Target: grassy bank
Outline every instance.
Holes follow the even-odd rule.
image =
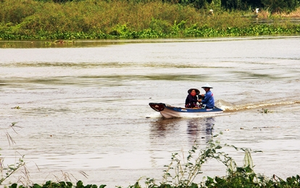
[[[254,20],[251,12],[228,12],[216,7],[213,15],[207,10],[198,10],[192,7],[175,4],[163,3],[160,1],[154,1],[135,3],[118,0],[107,1],[89,0],[65,3],[39,2],[32,0],[21,1],[17,0],[4,0],[0,2],[0,17],[1,21],[0,26],[0,38],[3,40],[29,40],[80,39],[106,39],[163,38],[208,37],[245,36],[270,35],[296,35],[300,33],[300,25],[291,23],[287,20],[283,22],[274,22],[274,24],[257,24]]]

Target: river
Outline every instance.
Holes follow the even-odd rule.
[[[0,41],[0,149],[0,153],[5,165],[13,163],[24,154],[27,169],[22,168],[5,182],[36,183],[43,183],[48,180],[58,181],[66,180],[75,182],[80,179],[86,184],[105,184],[109,187],[120,186],[125,187],[133,184],[141,177],[155,178],[157,183],[161,181],[165,165],[170,163],[172,153],[186,153],[196,143],[204,147],[213,134],[224,133],[215,138],[222,143],[262,151],[252,154],[255,172],[271,177],[274,173],[282,178],[299,174],[300,146],[300,37],[265,37],[159,40],[82,41],[60,44],[32,41],[26,42]],[[222,115],[209,118],[162,119],[160,115],[148,106],[148,102],[162,102],[177,106],[183,106],[189,88],[196,87],[203,93],[202,85],[207,83],[212,84],[216,105],[225,110]],[[225,168],[221,163],[212,161],[203,166],[203,175],[218,176],[226,175]],[[241,167],[243,158],[243,151],[226,150],[237,162]]]

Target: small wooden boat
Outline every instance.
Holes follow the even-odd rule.
[[[176,107],[168,105],[164,103],[149,103],[149,106],[154,110],[158,112],[165,118],[170,118],[189,117],[206,117],[213,116],[216,114],[224,113],[223,112],[223,110],[217,107],[211,108],[213,109],[203,108],[188,108]]]

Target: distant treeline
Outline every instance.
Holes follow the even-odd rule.
[[[170,2],[176,4],[188,5],[192,5],[196,8],[201,9],[201,8],[205,8],[211,4],[218,5],[223,8],[230,10],[254,10],[255,8],[259,8],[266,9],[271,12],[293,11],[294,10],[300,5],[300,0],[160,0],[163,2]],[[74,1],[72,2],[81,1],[86,1],[84,0],[37,0],[35,1],[62,3],[69,2]],[[138,2],[147,2],[152,0],[125,0],[123,1]],[[110,0],[105,0],[108,1],[112,1]]]
[[[260,15],[255,14],[249,10],[245,11],[241,10],[227,10],[221,7],[221,1],[217,2],[204,2],[203,8],[199,9],[194,6],[179,4],[184,0],[178,0],[179,2],[162,2],[162,0],[75,0],[71,1],[61,0],[0,0],[0,40],[47,40],[66,39],[70,40],[77,39],[121,39],[170,38],[203,37],[252,36],[267,35],[300,35],[300,24],[290,22],[289,19],[281,18],[270,16],[267,18],[273,23],[269,24],[259,24],[256,19]],[[213,9],[213,13],[208,10]]]

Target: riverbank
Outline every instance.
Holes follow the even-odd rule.
[[[21,2],[14,0],[0,2],[1,7],[0,14],[1,21],[0,26],[0,40],[55,40],[59,39],[64,40],[87,39],[140,39],[163,38],[225,37],[240,36],[284,35],[298,35],[300,32],[300,23],[291,21],[290,14],[294,20],[297,19],[299,8],[294,13],[278,15],[272,15],[265,11],[261,11],[258,15],[251,12],[237,11],[226,11],[216,7],[212,12],[206,9],[196,9],[190,6],[184,6],[177,4],[163,3],[158,1],[150,2],[131,3],[120,1],[88,1],[70,2],[61,4],[50,2],[45,3],[31,0]]]

